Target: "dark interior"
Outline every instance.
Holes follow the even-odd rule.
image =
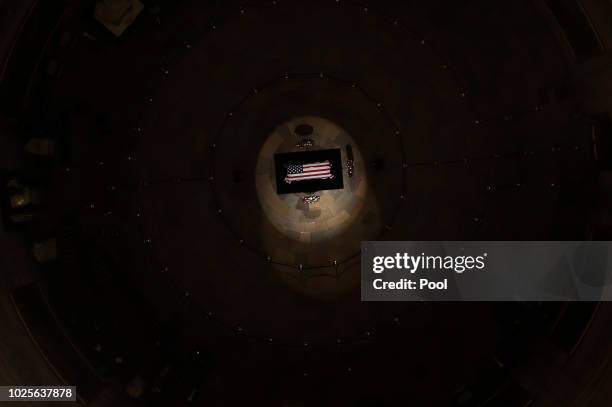
[[[359,293],[359,240],[612,240],[612,2],[605,0],[382,0],[374,1],[312,0],[239,1],[229,0],[0,0],[0,385],[77,385],[78,402],[57,405],[109,406],[453,406],[457,407],[612,406],[612,308],[608,302],[361,303]],[[366,203],[352,226],[321,243],[293,241],[278,231],[262,205],[256,166],[270,134],[294,133],[296,141],[316,140],[321,128],[314,121],[298,121],[294,127],[277,127],[297,117],[318,117],[337,124],[353,141],[335,146],[356,160],[355,179],[367,178]],[[96,14],[104,7],[121,10],[128,2],[135,16],[117,36]],[[344,175],[344,188],[358,182]]]

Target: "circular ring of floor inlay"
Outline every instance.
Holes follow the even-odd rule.
[[[361,241],[381,238],[391,227],[405,195],[405,161],[402,134],[381,102],[372,97],[356,83],[322,73],[286,74],[253,92],[228,113],[210,148],[211,155],[209,177],[217,214],[242,246],[257,253],[267,262],[301,270],[327,268],[333,269],[359,254]],[[350,178],[343,167],[344,189],[317,192],[320,201],[308,206],[301,201],[307,194],[290,194],[282,198],[275,192],[273,164],[275,152],[301,151],[297,143],[307,139],[314,141],[313,149],[339,148],[342,152],[342,165],[346,166],[346,145],[350,143],[355,159],[355,175]],[[311,132],[310,136],[297,135]]]
[[[354,253],[335,251],[343,237],[329,240],[329,250],[319,252],[320,258],[312,260],[279,256],[270,249],[291,240],[261,233],[263,226],[255,221],[266,216],[250,209],[260,208],[254,181],[255,160],[265,140],[278,125],[298,115],[316,115],[328,118],[347,130],[359,147],[368,165],[368,187],[382,197],[383,233],[392,226],[403,184],[387,182],[408,173],[410,190],[414,193],[414,171],[407,172],[406,152],[411,161],[422,157],[416,153],[414,138],[425,138],[429,133],[423,113],[432,111],[436,104],[420,102],[439,98],[463,105],[468,98],[458,98],[463,84],[454,80],[453,63],[447,66],[431,43],[396,20],[383,22],[370,11],[366,15],[350,3],[340,3],[342,7],[323,9],[313,8],[316,19],[304,18],[305,13],[287,14],[280,1],[280,6],[264,10],[269,20],[249,10],[239,19],[229,19],[226,27],[203,37],[180,38],[187,47],[177,62],[174,51],[160,71],[164,85],[152,95],[147,94],[147,116],[139,135],[146,134],[135,159],[128,158],[131,165],[136,164],[139,186],[138,219],[143,222],[145,246],[157,265],[152,271],[158,270],[177,287],[183,299],[202,308],[207,318],[226,322],[231,329],[249,337],[274,338],[274,343],[307,339],[310,349],[316,340],[328,341],[329,329],[319,329],[326,325],[335,329],[331,340],[351,337],[364,328],[369,332],[390,316],[398,315],[395,308],[382,314],[375,308],[358,306],[359,266],[358,250]],[[300,82],[309,84],[332,83],[347,93],[353,92],[383,124],[372,126],[371,141],[358,136],[360,129],[351,128],[329,112],[295,110],[288,116],[275,117],[261,132],[250,131],[249,126],[240,126],[252,101],[260,101],[268,108],[278,108],[267,101],[270,90]],[[405,209],[416,207],[413,193],[400,212],[389,238],[413,228],[412,218],[423,217],[423,212]],[[280,271],[283,277],[317,302],[306,301],[277,282]],[[242,148],[246,143],[248,163],[227,161],[233,147]],[[278,54],[279,48],[291,43],[297,50],[292,57],[271,59],[266,56]],[[263,23],[274,28],[274,37],[252,42]],[[304,45],[331,42],[343,32],[347,35],[330,48],[315,46],[309,54]],[[368,35],[362,24],[377,24],[377,33],[386,32],[386,37]],[[314,73],[281,75],[269,82],[264,80],[287,71],[288,67]],[[387,107],[401,124],[409,144],[403,142],[397,125],[388,113]],[[331,20],[329,35],[321,36],[321,21]],[[380,143],[390,145],[396,152],[375,153]],[[318,71],[321,67],[352,79],[344,80]],[[317,21],[316,27],[297,27],[297,21]],[[236,40],[228,47],[217,41],[227,35]],[[236,207],[223,196],[233,194],[238,198]],[[367,38],[376,38],[371,44],[374,48],[363,47]],[[307,138],[311,129],[303,127],[298,132]],[[199,184],[210,177],[211,190]],[[374,90],[379,97],[371,97],[363,88]],[[254,115],[266,117],[265,108]],[[355,39],[355,32],[363,33],[363,39]],[[398,40],[383,43],[378,38]],[[385,58],[371,57],[377,51]],[[329,302],[318,301],[322,297],[333,299]],[[225,116],[221,131],[216,129]],[[338,31],[338,24],[349,28]],[[353,61],[350,55],[363,56]],[[164,188],[149,188],[162,183]],[[410,304],[395,304],[401,309]],[[240,188],[252,184],[252,190]],[[289,20],[288,26],[278,25]]]

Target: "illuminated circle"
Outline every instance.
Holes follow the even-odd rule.
[[[273,131],[264,144],[259,154],[256,171],[256,186],[258,197],[266,217],[283,235],[306,246],[325,242],[342,234],[362,215],[364,207],[368,205],[368,193],[367,178],[361,153],[347,132],[331,121],[320,117],[299,117],[282,124]],[[344,185],[343,189],[316,191],[308,193],[277,194],[274,163],[274,154],[298,151],[310,151],[340,148],[342,160]],[[314,144],[310,147],[301,148],[296,145],[305,137],[297,135],[295,130],[309,125],[313,130],[308,139]],[[355,168],[357,169],[352,177],[348,177],[346,165],[348,159],[346,146],[351,146]],[[304,198],[313,195],[320,197],[316,203],[305,203]]]

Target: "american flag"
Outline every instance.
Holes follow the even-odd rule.
[[[333,178],[333,174],[331,172],[331,164],[328,160],[323,162],[321,162],[306,164],[289,164],[287,167],[287,174],[285,178],[285,183],[290,183],[294,181],[310,180],[315,179],[328,179]]]

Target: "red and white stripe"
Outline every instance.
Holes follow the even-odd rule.
[[[314,179],[324,179],[332,177],[331,170],[331,164],[328,160],[323,162],[307,164],[302,164],[303,172],[298,174],[287,174],[285,181],[288,182],[305,180]]]

